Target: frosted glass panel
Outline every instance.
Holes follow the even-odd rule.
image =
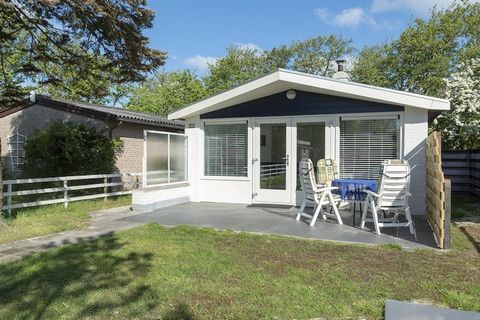
[[[154,185],[159,184],[168,183],[168,136],[165,134],[147,133],[147,148],[146,152],[147,156],[146,165],[146,185]]]
[[[179,182],[187,180],[186,173],[186,136],[171,135],[170,138],[170,182]]]

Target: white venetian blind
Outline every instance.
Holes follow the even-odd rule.
[[[367,179],[377,179],[379,174],[379,167],[382,160],[399,158],[399,126],[398,119],[361,119],[357,120],[340,120],[340,178]]]
[[[204,155],[204,176],[247,176],[247,123],[239,124],[205,124]]]

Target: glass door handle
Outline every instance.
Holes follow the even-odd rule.
[[[289,163],[289,156],[287,153],[286,157],[284,157],[281,159],[286,161],[285,162],[288,167]]]

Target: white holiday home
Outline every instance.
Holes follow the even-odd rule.
[[[183,179],[166,183],[158,190],[164,195],[134,196],[134,202],[146,204],[161,200],[171,204],[182,201],[239,203],[246,204],[279,204],[298,205],[303,197],[297,178],[297,165],[302,157],[309,157],[315,164],[318,159],[336,159],[340,178],[377,179],[380,162],[385,159],[406,159],[412,167],[410,208],[414,214],[425,214],[425,140],[428,134],[428,120],[441,111],[450,109],[450,104],[447,100],[350,82],[346,79],[334,79],[281,69],[270,74],[188,106],[169,115],[169,119],[184,119],[186,124],[185,132],[188,148]],[[167,163],[181,162],[183,158],[176,157]],[[338,73],[336,78],[342,78],[342,72]]]

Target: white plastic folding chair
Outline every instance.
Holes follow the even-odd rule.
[[[304,198],[296,218],[297,221],[303,216],[311,219],[309,224],[313,227],[320,213],[325,221],[329,217],[336,219],[339,224],[343,224],[342,220],[340,216],[333,196],[332,195],[331,190],[338,189],[335,187],[318,187],[316,183],[314,169],[312,161],[309,159],[302,159],[299,165],[299,172],[302,189],[304,193]],[[314,208],[313,215],[304,212],[307,205],[312,205]],[[327,213],[323,208],[325,206],[331,206],[335,214]]]
[[[407,161],[401,160],[384,160],[381,165],[378,189],[377,193],[370,190],[365,190],[367,196],[363,210],[360,228],[364,228],[366,222],[373,222],[376,233],[380,235],[380,228],[387,227],[408,227],[411,234],[416,234],[411,216],[408,199],[412,195],[409,193],[410,181],[410,167]],[[393,217],[387,218],[379,215],[381,211],[393,214]],[[399,222],[399,215],[404,213],[406,222]],[[372,218],[367,220],[367,214],[370,209]]]

